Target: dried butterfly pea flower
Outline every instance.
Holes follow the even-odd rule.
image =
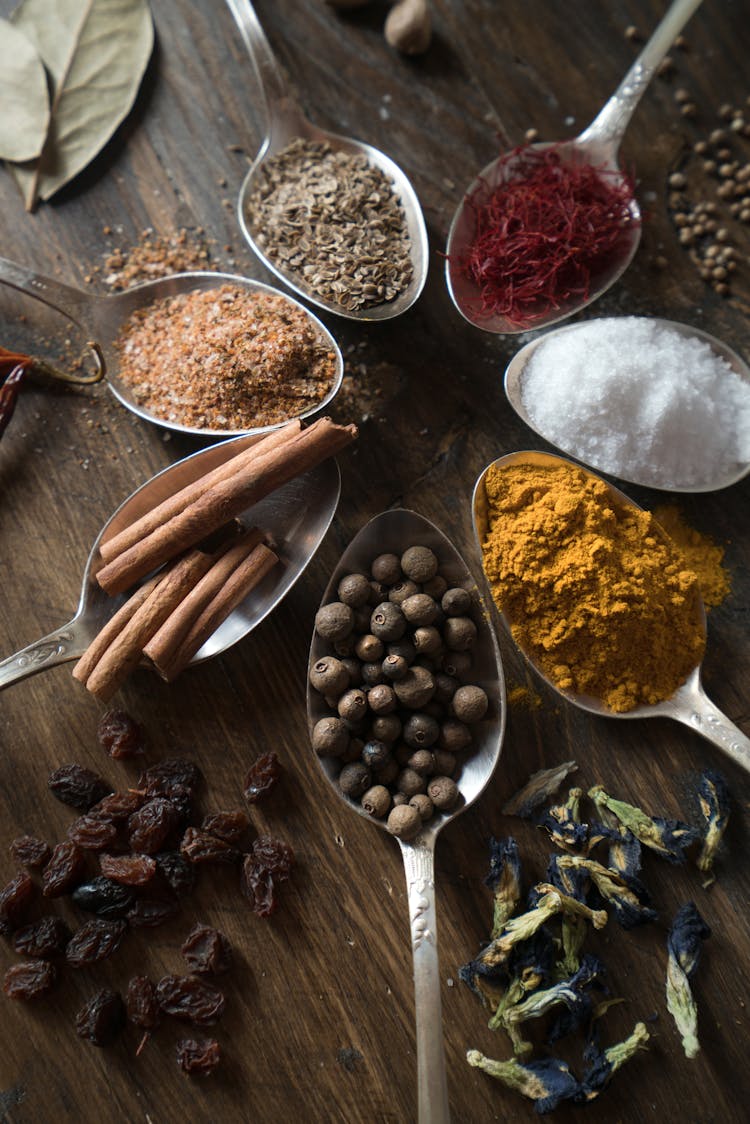
[[[700,1049],[697,1033],[697,1007],[689,982],[695,972],[700,956],[702,941],[711,935],[711,930],[702,918],[693,902],[688,902],[676,912],[667,940],[668,956],[666,990],[667,1006],[674,1019],[681,1036],[683,1047],[687,1058],[694,1058]]]
[[[498,840],[493,837],[490,841],[490,869],[483,882],[492,890],[494,897],[493,920],[491,935],[493,939],[501,933],[506,923],[515,911],[521,896],[521,868],[517,842],[511,837]]]
[[[632,832],[617,821],[615,817],[611,817],[615,823],[611,826],[602,824],[591,825],[589,837],[597,843],[606,841],[609,846],[607,860],[607,866],[618,874],[628,879],[636,877],[640,871],[642,863],[642,847],[640,842]]]
[[[588,794],[599,809],[605,808],[612,812],[622,824],[632,832],[640,842],[671,862],[678,863],[684,862],[686,849],[696,841],[697,833],[689,825],[676,820],[667,820],[649,816],[639,808],[609,796],[600,784],[590,789]]]
[[[561,932],[562,942],[562,957],[558,964],[558,969],[563,976],[572,975],[580,966],[581,950],[586,937],[587,923],[583,917],[565,913],[562,918]],[[583,869],[572,866],[561,868],[559,860],[562,856],[551,854],[546,873],[547,882],[563,893],[585,904],[590,884],[588,873]]]
[[[502,1062],[489,1058],[477,1050],[468,1050],[466,1057],[468,1063],[500,1081],[506,1086],[533,1100],[536,1112],[541,1115],[554,1110],[562,1101],[575,1098],[581,1087],[565,1062],[551,1057],[547,1057],[522,1064],[514,1058]]]
[[[596,1098],[607,1085],[616,1071],[639,1050],[646,1049],[650,1034],[643,1022],[638,1022],[630,1036],[621,1042],[602,1050],[599,1046],[598,1037],[593,1030],[584,1052],[584,1060],[589,1064],[582,1078],[580,1092],[576,1099],[586,1103]]]
[[[656,919],[657,913],[651,908],[648,892],[641,882],[634,877],[628,879],[609,869],[594,860],[575,855],[558,856],[558,868],[562,871],[573,869],[586,872],[605,902],[612,907],[616,918],[623,928],[629,929]]]
[[[589,830],[588,825],[580,821],[579,807],[581,798],[583,794],[582,789],[575,787],[570,789],[568,799],[565,803],[550,807],[542,819],[540,824],[548,833],[552,842],[561,849],[578,851],[586,846],[588,842]]]
[[[522,818],[531,818],[536,810],[557,791],[565,778],[571,773],[577,769],[577,762],[569,761],[549,769],[539,771],[531,775],[526,784],[508,800],[502,809],[503,814],[510,815],[516,815]]]
[[[698,792],[698,800],[701,813],[706,822],[706,828],[700,853],[697,859],[697,865],[700,871],[706,875],[703,886],[709,886],[714,880],[713,865],[715,856],[727,826],[730,812],[730,803],[729,792],[726,780],[721,773],[707,769],[700,777]]]
[[[508,1006],[504,1011],[501,1019],[493,1023],[506,1030],[511,1040],[515,1054],[526,1053],[533,1048],[531,1043],[524,1040],[519,1031],[520,1024],[530,1019],[540,1018],[562,1004],[575,1016],[564,1023],[556,1024],[557,1029],[553,1028],[549,1040],[554,1041],[583,1023],[590,1020],[591,1004],[587,991],[595,980],[604,974],[604,966],[597,957],[588,954],[583,958],[580,969],[569,978],[560,980],[547,988],[535,991],[521,1002]]]

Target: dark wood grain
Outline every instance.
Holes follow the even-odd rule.
[[[299,864],[273,920],[261,922],[244,906],[231,871],[205,878],[179,918],[162,929],[134,934],[102,970],[69,973],[50,1001],[32,1009],[3,999],[0,1059],[0,1118],[13,1124],[54,1121],[287,1121],[399,1124],[416,1120],[412,979],[405,887],[397,847],[333,798],[309,750],[304,703],[306,659],[313,617],[330,568],[363,522],[390,505],[408,505],[437,522],[480,572],[469,523],[471,486],[487,462],[512,449],[542,446],[514,416],[502,392],[502,371],[520,341],[475,332],[452,309],[443,281],[441,248],[462,188],[504,143],[518,143],[533,125],[546,140],[580,131],[615,87],[638,49],[623,33],[631,23],[648,33],[665,3],[434,0],[434,45],[422,59],[397,57],[382,41],[383,3],[339,15],[320,0],[258,0],[258,13],[307,110],[322,125],[359,136],[390,153],[409,173],[424,205],[432,246],[430,277],[419,304],[401,320],[368,327],[328,318],[347,355],[347,375],[334,414],[361,427],[358,447],[342,456],[343,494],[336,520],[316,559],[283,604],[244,642],[169,686],[138,672],[118,698],[150,731],[149,761],[183,751],[205,770],[205,810],[239,805],[244,771],[257,754],[273,748],[286,766],[284,785],[252,814],[255,825],[290,841]],[[481,801],[440,837],[437,869],[446,1053],[453,1119],[459,1124],[523,1119],[533,1108],[465,1065],[467,1047],[506,1057],[508,1050],[456,973],[488,935],[492,907],[483,881],[490,835],[518,834],[530,880],[543,874],[548,847],[534,828],[501,815],[501,804],[531,771],[574,756],[583,787],[600,781],[612,792],[669,816],[684,814],[689,786],[707,764],[722,766],[734,793],[734,812],[714,887],[704,891],[696,871],[648,860],[644,874],[660,911],[659,923],[627,934],[612,923],[590,943],[609,964],[611,993],[627,1000],[606,1015],[606,1041],[619,1041],[643,1017],[655,1033],[649,1051],[635,1059],[587,1114],[613,1124],[744,1121],[750,1092],[747,1059],[750,957],[747,778],[697,735],[666,720],[614,722],[567,708],[527,673],[507,637],[500,635],[508,682],[531,685],[542,701],[538,709],[511,708],[501,765]],[[216,265],[269,280],[243,243],[234,211],[239,186],[263,135],[263,114],[252,71],[227,9],[209,0],[154,3],[158,44],[135,110],[91,168],[51,203],[28,216],[6,171],[0,173],[4,255],[80,286],[116,244],[134,245],[143,229],[205,228]],[[0,651],[8,654],[70,619],[90,543],[115,506],[153,472],[197,447],[140,422],[117,405],[104,388],[64,390],[29,383],[0,448]],[[649,217],[634,265],[594,312],[655,314],[696,323],[750,354],[750,331],[740,300],[723,301],[704,285],[680,244],[667,212],[667,175],[714,122],[718,104],[746,100],[750,26],[740,4],[711,2],[693,17],[672,78],[654,81],[634,119],[622,155],[636,170]],[[133,1032],[106,1051],[79,1041],[71,1027],[75,1012],[99,985],[123,988],[132,973],[180,970],[179,944],[196,918],[224,929],[237,952],[225,1018],[218,1029],[227,1063],[210,1082],[190,1081],[174,1065],[175,1028],[164,1026],[137,1059]],[[19,683],[0,695],[0,853],[21,831],[61,839],[72,816],[46,792],[47,773],[64,762],[79,760],[123,787],[137,771],[105,757],[94,736],[100,709],[61,666]],[[750,480],[721,493],[677,497],[688,521],[725,544],[732,594],[711,616],[704,680],[710,697],[749,733]],[[714,931],[695,982],[703,1051],[687,1062],[664,1003],[665,933],[676,907],[692,897]],[[4,291],[0,296],[1,342],[60,350],[68,330],[29,300]],[[687,87],[699,110],[695,122],[680,116],[673,92]],[[653,505],[665,496],[632,488],[634,499]],[[560,1121],[583,1119],[582,1108],[564,1107]],[[2,882],[14,873],[9,855],[0,864]],[[15,958],[3,943],[0,968]]]

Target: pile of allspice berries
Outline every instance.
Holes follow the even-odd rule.
[[[402,839],[413,839],[436,811],[451,811],[461,799],[456,779],[462,758],[473,743],[472,726],[485,718],[490,703],[484,689],[468,682],[477,630],[472,616],[473,596],[461,585],[451,585],[439,571],[438,557],[428,546],[416,545],[399,554],[385,552],[372,561],[369,573],[349,573],[342,578],[337,589],[338,599],[323,606],[316,615],[315,631],[330,652],[314,660],[309,669],[310,685],[321,694],[332,713],[318,719],[311,733],[316,754],[336,761],[340,791],[375,819],[385,819],[388,830]]]

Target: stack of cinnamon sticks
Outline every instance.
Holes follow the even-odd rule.
[[[101,700],[108,701],[145,656],[166,681],[172,681],[219,626],[279,560],[258,528],[242,529],[236,520],[244,511],[276,489],[340,451],[357,436],[356,426],[341,426],[324,417],[303,429],[299,421],[291,422],[180,490],[100,545],[103,565],[96,576],[101,587],[112,596],[133,588],[134,592],[96,637],[74,668],[73,675]]]

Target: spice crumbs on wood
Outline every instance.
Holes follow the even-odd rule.
[[[119,376],[140,406],[162,419],[191,427],[222,430],[241,430],[278,424],[313,410],[326,396],[336,377],[336,356],[309,315],[283,296],[261,291],[255,292],[229,284],[212,289],[195,291],[157,301],[131,316],[116,344],[120,359]]]

